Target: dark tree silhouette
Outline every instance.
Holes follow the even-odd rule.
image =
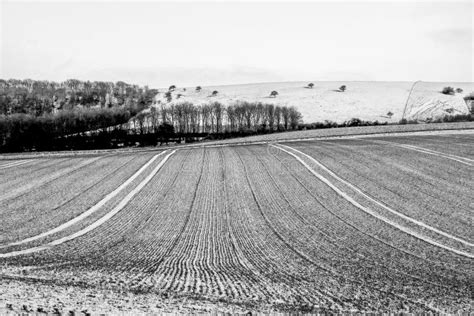
[[[219,91],[215,90],[212,92],[212,96],[217,96],[218,92]]]
[[[459,88],[457,88],[456,91],[458,93],[462,93],[463,91],[463,89]]]
[[[343,85],[339,87],[339,91],[344,92],[346,89],[346,85]]]
[[[274,90],[274,92],[273,90],[270,94],[270,97],[276,97],[278,94],[278,92]]]
[[[314,87],[314,83],[310,83],[307,85],[309,86],[307,87],[312,89]]]
[[[195,89],[196,92],[200,92],[202,90],[201,86],[197,86]]]
[[[176,87],[175,85],[171,85],[169,88],[169,91],[173,91],[177,88]]]
[[[446,95],[454,95],[455,91],[453,87],[447,86],[449,87],[444,87],[442,91],[440,92]]]

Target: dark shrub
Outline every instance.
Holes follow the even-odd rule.
[[[446,95],[454,95],[455,92],[453,87],[447,86],[449,87],[444,87],[442,91],[440,92]]]

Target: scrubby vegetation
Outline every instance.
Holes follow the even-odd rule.
[[[466,103],[470,110],[470,113],[474,115],[474,92],[471,92],[471,93],[465,96],[464,99]]]
[[[346,121],[342,123],[339,123],[327,120],[323,122],[315,122],[307,124],[300,124],[298,127],[299,130],[306,129],[314,129],[337,128],[349,127],[362,126],[369,126],[388,125],[388,123],[386,122],[372,121],[365,121],[358,118],[353,118],[351,119]]]
[[[440,123],[461,122],[467,122],[474,121],[474,113],[468,114],[445,115],[441,117],[433,119],[428,119],[422,122],[425,123]],[[417,120],[411,120],[403,119],[401,120],[400,120],[399,124],[417,124],[420,122]]]
[[[441,93],[447,95],[454,95],[455,91],[453,87],[447,86],[442,89]]]

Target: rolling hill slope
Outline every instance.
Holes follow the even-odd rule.
[[[200,92],[196,92],[194,87],[183,88],[179,86],[172,94],[173,102],[190,102],[197,104],[217,101],[228,104],[238,101],[251,101],[296,106],[303,115],[304,123],[328,120],[340,122],[356,117],[364,120],[396,122],[402,118],[405,105],[413,82],[328,82],[313,81],[314,88],[306,88],[309,82],[290,82],[266,83],[203,87]],[[423,120],[449,114],[467,114],[469,110],[462,97],[474,90],[474,83],[432,82],[417,82],[408,101],[406,118],[411,119]],[[440,91],[446,86],[463,89],[465,92],[452,95],[443,95]],[[166,104],[164,93],[168,89],[160,89],[160,93],[156,100]],[[342,85],[346,85],[348,90],[339,93],[338,88]],[[278,96],[273,98],[269,94],[274,90],[278,92]],[[387,116],[388,111],[394,113],[391,118]],[[211,96],[214,90],[219,92],[216,96]],[[178,94],[182,95],[177,98]]]

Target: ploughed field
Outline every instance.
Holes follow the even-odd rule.
[[[474,237],[473,223],[474,193],[474,134],[465,133],[423,136],[371,137],[199,148],[186,148],[130,153],[108,153],[71,157],[41,157],[0,161],[0,283],[0,303],[50,307],[53,303],[68,309],[85,308],[86,296],[102,298],[109,311],[127,310],[125,298],[141,301],[143,310],[187,311],[202,310],[235,311],[405,311],[472,312]]]

